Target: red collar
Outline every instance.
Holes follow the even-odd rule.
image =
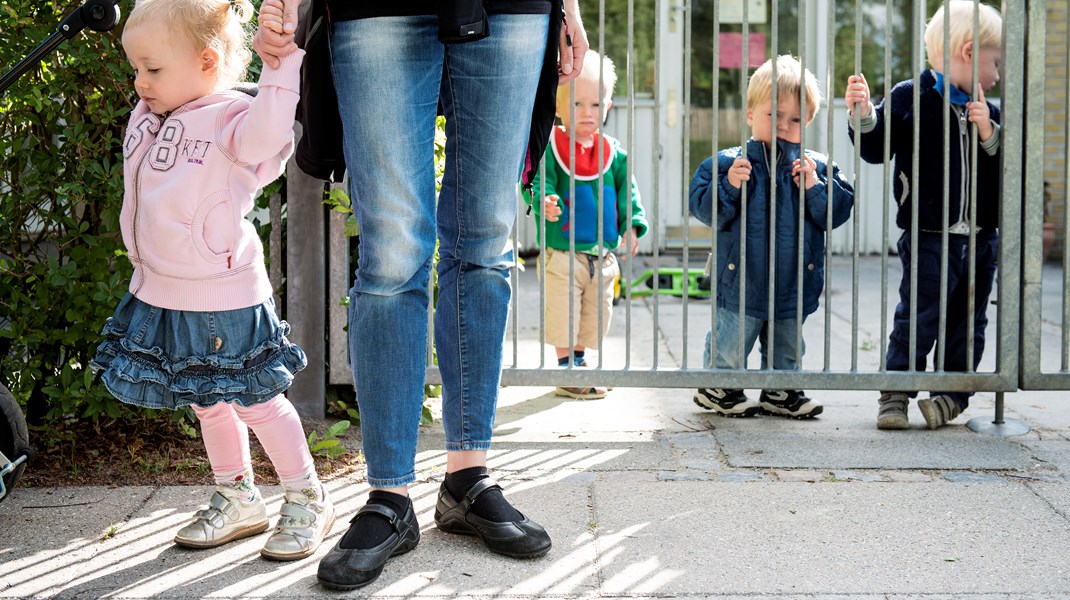
[[[584,147],[579,143],[575,143],[575,175],[577,180],[592,180],[598,177],[599,160],[597,150],[601,146],[603,156],[603,170],[608,171],[611,165],[611,160],[613,153],[612,145],[601,135],[595,132],[592,146]],[[554,127],[551,146],[555,157],[560,167],[565,173],[569,173],[570,155],[569,133],[560,127]]]

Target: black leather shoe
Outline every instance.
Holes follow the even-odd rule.
[[[415,548],[420,538],[420,530],[411,503],[401,518],[391,507],[380,504],[365,504],[351,520],[352,525],[362,516],[371,513],[376,513],[388,519],[395,530],[384,542],[373,548],[367,549],[341,549],[341,540],[319,563],[317,576],[320,583],[326,587],[344,590],[351,590],[367,585],[379,577],[388,558],[403,554]]]
[[[436,526],[444,532],[478,536],[490,551],[516,558],[535,558],[547,553],[552,545],[549,535],[542,526],[524,516],[519,521],[503,522],[491,521],[470,513],[471,507],[482,494],[489,490],[502,488],[494,480],[488,477],[480,480],[471,487],[460,502],[455,499],[443,483],[440,488],[435,513]]]

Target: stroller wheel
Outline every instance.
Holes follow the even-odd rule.
[[[4,386],[0,384],[0,451],[7,460],[0,459],[0,470],[8,470],[2,477],[4,487],[9,493],[23,473],[26,462],[18,460],[29,455],[32,451],[29,445],[28,431],[24,415],[21,408],[9,391]],[[7,493],[0,493],[0,502],[6,497]]]

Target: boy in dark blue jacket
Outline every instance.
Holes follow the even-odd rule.
[[[940,6],[928,23],[925,34],[927,57],[932,67],[920,74],[919,180],[912,183],[914,80],[899,82],[877,108],[871,104],[865,75],[850,76],[844,97],[853,122],[855,110],[860,110],[860,154],[869,163],[879,163],[894,156],[894,193],[898,200],[897,225],[904,231],[897,243],[903,271],[886,360],[887,370],[908,370],[909,364],[911,253],[917,253],[917,305],[915,370],[925,371],[927,357],[939,336],[941,265],[947,264],[946,346],[944,370],[966,372],[969,288],[969,233],[976,231],[976,267],[974,296],[974,340],[973,369],[979,364],[985,344],[986,310],[997,267],[1001,161],[998,108],[984,100],[984,91],[996,85],[1002,50],[1002,21],[998,11],[982,3],[979,8],[978,82],[972,82],[974,5],[972,0],[950,1],[950,63],[944,68],[944,8]],[[971,392],[933,392],[917,404],[929,428],[934,430],[956,417],[967,407]],[[878,429],[908,429],[907,407],[915,392],[883,392],[879,398]],[[969,196],[971,160],[969,126],[972,122],[978,133],[976,197]],[[945,75],[949,80],[950,139],[945,148],[943,128]],[[949,201],[947,221],[943,215],[943,163],[949,154]],[[884,156],[885,102],[890,103],[890,156]],[[918,203],[918,238],[915,247],[910,232],[913,203]],[[949,232],[948,254],[942,255],[942,231]],[[976,222],[971,222],[971,202],[976,202]],[[969,90],[978,91],[978,102],[971,101]],[[848,129],[853,143],[853,129]]]
[[[807,70],[803,77],[800,62],[787,54],[776,59],[777,79],[776,132],[773,128],[773,60],[767,61],[751,76],[747,97],[747,123],[752,129],[752,137],[745,148],[731,147],[704,161],[697,170],[690,185],[689,206],[691,214],[705,224],[717,227],[717,331],[715,347],[712,330],[707,335],[704,361],[706,368],[742,369],[756,340],[760,340],[761,368],[798,370],[797,357],[802,354],[795,341],[802,322],[797,320],[798,285],[802,285],[803,318],[815,311],[824,285],[825,232],[828,226],[828,186],[832,185],[832,227],[837,227],[849,219],[854,201],[853,189],[832,163],[832,178],[827,179],[826,156],[808,150],[800,157],[801,129],[815,118],[822,96],[815,77]],[[726,417],[749,417],[761,412],[795,418],[811,418],[821,413],[824,407],[800,390],[762,390],[759,402],[747,397],[742,389],[700,388],[693,398],[698,405]],[[803,232],[803,281],[797,281],[800,185],[805,188]],[[741,257],[742,213],[742,183],[747,182],[746,257]],[[740,323],[740,273],[745,268],[744,313]],[[775,240],[775,269],[769,270],[770,234]],[[803,116],[798,98],[803,85],[806,91],[806,110]],[[770,322],[773,328],[772,357],[768,356]],[[776,165],[771,165],[771,145],[777,144]],[[771,181],[776,178],[776,199],[771,203]],[[775,210],[775,231],[770,233],[770,211]],[[774,314],[769,314],[769,293],[774,295]],[[743,349],[739,348],[739,327],[743,326]]]

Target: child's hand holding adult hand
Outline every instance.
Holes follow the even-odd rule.
[[[278,68],[280,64],[280,57],[288,55],[297,50],[297,46],[294,40],[297,10],[302,0],[264,0],[258,15],[258,26],[252,45],[254,49],[264,62],[273,68]]]
[[[543,213],[549,223],[558,221],[562,211],[561,207],[558,205],[559,197],[555,195],[547,195],[544,201]]]
[[[815,161],[808,156],[804,156],[805,164],[799,159],[794,160],[792,173],[794,182],[798,187],[800,184],[800,174],[805,177],[804,184],[807,191],[817,183],[817,166]]]
[[[848,83],[845,92],[845,102],[851,118],[855,117],[856,107],[861,106],[861,117],[866,117],[872,112],[873,108],[870,98],[870,91],[864,75],[860,73],[859,75],[853,75],[848,78]]]
[[[751,166],[749,161],[742,157],[737,157],[729,170],[727,175],[729,183],[737,189],[742,187],[742,182],[750,180]]]
[[[281,0],[265,0],[262,4],[258,16],[258,27],[270,29],[273,33],[283,34],[283,16],[284,6]]]
[[[994,133],[994,126],[991,119],[990,110],[984,96],[983,89],[979,83],[977,87],[978,95],[978,102],[967,102],[968,120],[976,125],[980,141],[984,142],[991,138]]]

